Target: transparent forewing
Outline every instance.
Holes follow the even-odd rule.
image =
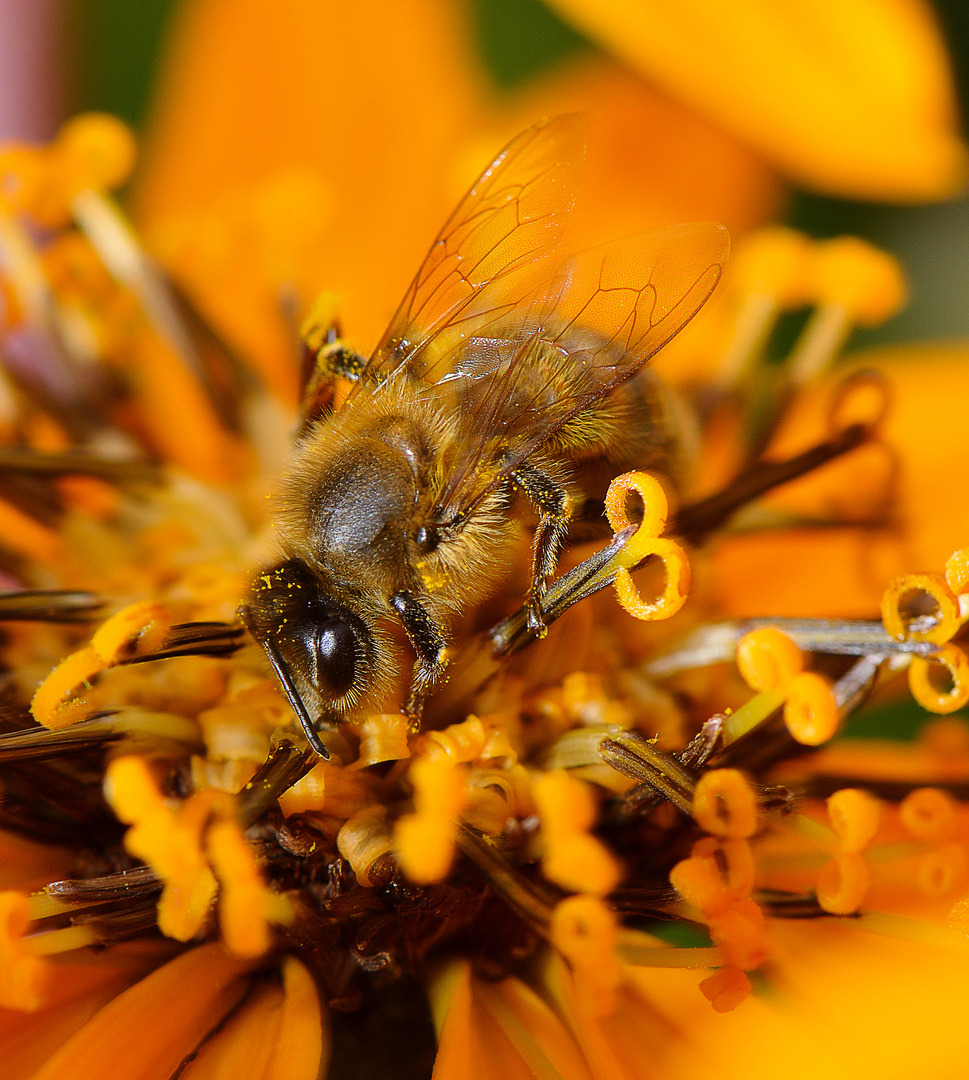
[[[455,355],[454,347],[506,312],[513,311],[548,272],[542,268],[553,258],[572,205],[584,154],[584,121],[580,115],[564,115],[543,121],[521,133],[502,151],[472,187],[440,232],[369,362],[364,379],[388,373],[403,365],[416,377],[435,382],[445,375]]]
[[[576,417],[591,410],[620,383],[634,374],[694,316],[716,286],[729,249],[729,237],[723,227],[708,222],[657,230],[574,256],[564,262],[518,311],[492,323],[486,336],[468,341],[450,379],[459,383],[468,436],[435,511],[439,522],[457,519]]]

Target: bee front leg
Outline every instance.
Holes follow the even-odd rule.
[[[542,609],[548,580],[556,568],[560,551],[565,538],[576,500],[566,485],[538,467],[530,464],[521,466],[511,474],[511,481],[521,488],[539,514],[539,520],[532,544],[532,581],[526,601],[529,630],[541,637],[546,629]]]
[[[443,632],[418,599],[410,592],[402,590],[390,596],[389,602],[399,617],[407,637],[417,656],[405,710],[415,727],[419,727],[422,715],[424,698],[443,673],[447,664],[446,651],[446,640]]]

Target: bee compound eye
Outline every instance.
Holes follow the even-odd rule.
[[[356,637],[350,625],[341,618],[329,618],[319,628],[316,638],[316,654],[318,674],[321,682],[336,696],[341,696],[347,693],[353,685],[356,673]]]

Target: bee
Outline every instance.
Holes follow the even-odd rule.
[[[571,522],[603,475],[613,476],[630,460],[639,468],[670,466],[678,439],[658,383],[642,366],[697,313],[716,285],[730,244],[724,228],[707,222],[654,231],[575,255],[563,250],[563,237],[584,156],[584,122],[573,114],[542,121],[518,135],[484,171],[444,225],[369,361],[350,353],[332,332],[317,351],[306,395],[306,421],[278,499],[277,528],[284,559],[258,576],[240,615],[264,649],[315,751],[328,756],[318,732],[378,702],[399,670],[392,622],[399,624],[415,655],[405,712],[419,724],[424,698],[444,676],[451,628],[460,614],[495,588],[496,570],[509,561],[523,501],[536,517],[531,554],[531,584],[524,600],[530,632],[543,631],[543,599]],[[334,409],[329,391],[337,376],[352,383],[342,407]]]

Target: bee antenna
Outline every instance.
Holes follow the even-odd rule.
[[[254,638],[261,644],[278,679],[302,727],[307,740],[312,749],[325,761],[330,761],[330,753],[319,737],[312,720],[282,658],[269,638],[256,632],[245,608],[241,608],[239,613],[242,620]]]

